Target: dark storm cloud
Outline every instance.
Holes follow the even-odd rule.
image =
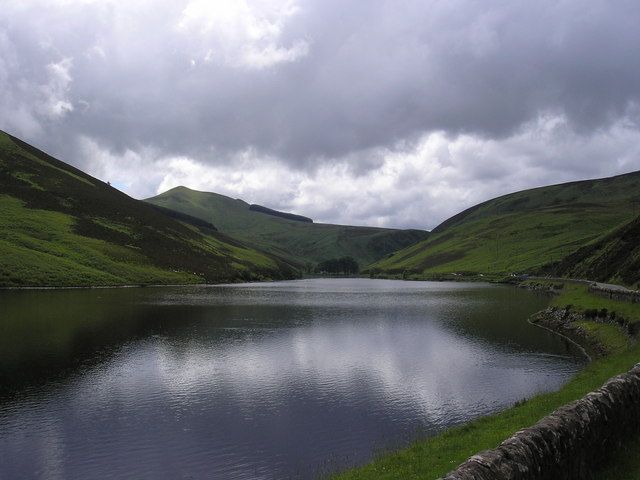
[[[277,63],[263,68],[249,68],[214,60],[207,63],[202,57],[207,48],[215,51],[236,40],[194,29],[176,29],[186,2],[148,4],[121,12],[116,4],[88,3],[77,9],[72,4],[15,8],[4,13],[3,32],[20,58],[10,80],[25,78],[40,84],[46,72],[42,67],[65,58],[73,59],[68,99],[74,109],[56,129],[63,135],[85,134],[116,150],[135,145],[153,145],[168,152],[203,156],[211,149],[235,151],[250,145],[294,163],[339,157],[352,152],[393,143],[426,131],[473,132],[492,137],[504,136],[545,110],[565,113],[576,128],[589,130],[600,127],[628,113],[640,96],[640,7],[636,2],[610,2],[394,1],[343,2],[343,1],[300,2],[298,12],[285,19],[274,43],[285,48],[299,41],[307,42],[308,52],[294,61]]]
[[[287,172],[316,172],[323,166],[346,164],[342,175],[356,177],[383,171],[391,153],[412,156],[431,132],[458,144],[457,158],[448,157],[446,144],[428,153],[437,157],[438,169],[428,170],[432,182],[460,181],[450,170],[464,171],[469,182],[510,177],[509,165],[521,161],[532,171],[554,172],[539,181],[595,175],[630,167],[629,154],[604,138],[601,133],[623,124],[628,136],[638,130],[640,95],[640,6],[636,1],[607,1],[401,0],[340,1],[336,0],[271,0],[212,2],[202,0],[118,2],[79,0],[10,2],[0,10],[0,126],[92,171],[108,170],[118,157],[141,169],[162,158],[187,157],[197,163],[233,171],[242,152],[276,161]],[[543,149],[534,133],[543,118],[559,118],[560,131],[543,136],[548,142]],[[394,169],[406,186],[416,179],[426,181],[424,164]],[[169,173],[158,174],[134,192],[150,194]],[[600,156],[613,160],[617,166],[608,170],[583,160]],[[387,211],[411,199],[388,191]],[[594,149],[572,156],[572,148],[585,143]],[[376,221],[370,209],[352,218]],[[402,223],[416,223],[416,213],[406,214]],[[398,193],[404,187],[395,181],[388,187]],[[511,181],[485,194],[501,193]],[[563,140],[562,131],[575,140],[569,145]],[[337,216],[339,208],[318,209]],[[504,159],[487,157],[497,151]]]

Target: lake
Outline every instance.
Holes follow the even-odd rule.
[[[499,285],[354,279],[314,279],[286,282],[213,286],[0,292],[0,478],[84,479],[262,479],[311,478],[370,460],[375,454],[495,411],[540,392],[557,389],[585,364],[584,358],[566,340],[526,323],[527,316],[545,307],[548,300],[531,292]]]

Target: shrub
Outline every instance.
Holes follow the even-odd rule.
[[[586,309],[584,312],[584,316],[589,319],[593,319],[597,317],[598,313],[598,310],[596,309]]]

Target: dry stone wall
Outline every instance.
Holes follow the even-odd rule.
[[[609,453],[618,448],[626,439],[640,431],[640,363],[630,371],[611,379],[599,389],[574,402],[560,408],[531,427],[518,432],[503,442],[498,448],[474,455],[452,472],[445,476],[444,480],[585,480],[591,479],[593,470],[605,463]]]
[[[589,292],[603,297],[615,300],[624,301],[634,303],[640,303],[640,291],[629,290],[615,289],[604,287],[597,284],[592,284],[589,288]]]

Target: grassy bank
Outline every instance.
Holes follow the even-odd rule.
[[[580,283],[571,283],[567,282],[557,296],[553,297],[552,306],[563,307],[570,305],[575,309],[583,312],[587,310],[597,310],[606,309],[610,313],[614,312],[618,315],[633,321],[640,321],[640,305],[623,301],[610,299],[597,295],[589,294],[587,285]]]
[[[598,388],[610,377],[626,371],[640,361],[640,347],[637,342],[630,342],[619,327],[585,320],[585,328],[607,347],[611,354],[592,362],[559,391],[536,396],[507,410],[491,416],[480,418],[465,425],[448,430],[434,437],[417,441],[407,448],[400,451],[384,454],[367,465],[338,474],[334,478],[339,480],[388,479],[435,479],[452,470],[470,456],[482,450],[494,448],[517,431],[533,424],[560,406],[577,399]],[[624,312],[629,320],[640,321],[640,305],[609,300],[589,294],[585,285],[566,284],[551,301],[552,306],[564,307],[569,304],[577,311],[606,308],[610,310]],[[628,452],[619,454],[625,461],[600,474],[603,479],[623,478],[640,478],[640,460],[632,458],[629,452],[640,452],[640,439],[627,445]]]
[[[214,283],[252,280],[294,278],[298,276],[297,268],[279,256],[267,253],[222,234],[210,223],[133,199],[109,185],[7,134],[0,133],[0,287],[91,286],[138,284],[169,284]]]
[[[639,265],[635,251],[637,229],[632,224],[620,231],[613,232],[634,219],[634,205],[640,183],[640,172],[615,177],[562,184],[527,190],[496,198],[470,208],[450,218],[434,229],[426,239],[382,259],[367,268],[371,271],[393,274],[409,273],[419,275],[462,273],[505,274],[535,270],[548,264],[555,264],[570,256],[581,247],[590,246],[573,259],[571,265],[562,264],[562,271],[557,275],[596,279],[607,281],[617,277],[635,279]],[[577,263],[576,270],[569,267]]]

